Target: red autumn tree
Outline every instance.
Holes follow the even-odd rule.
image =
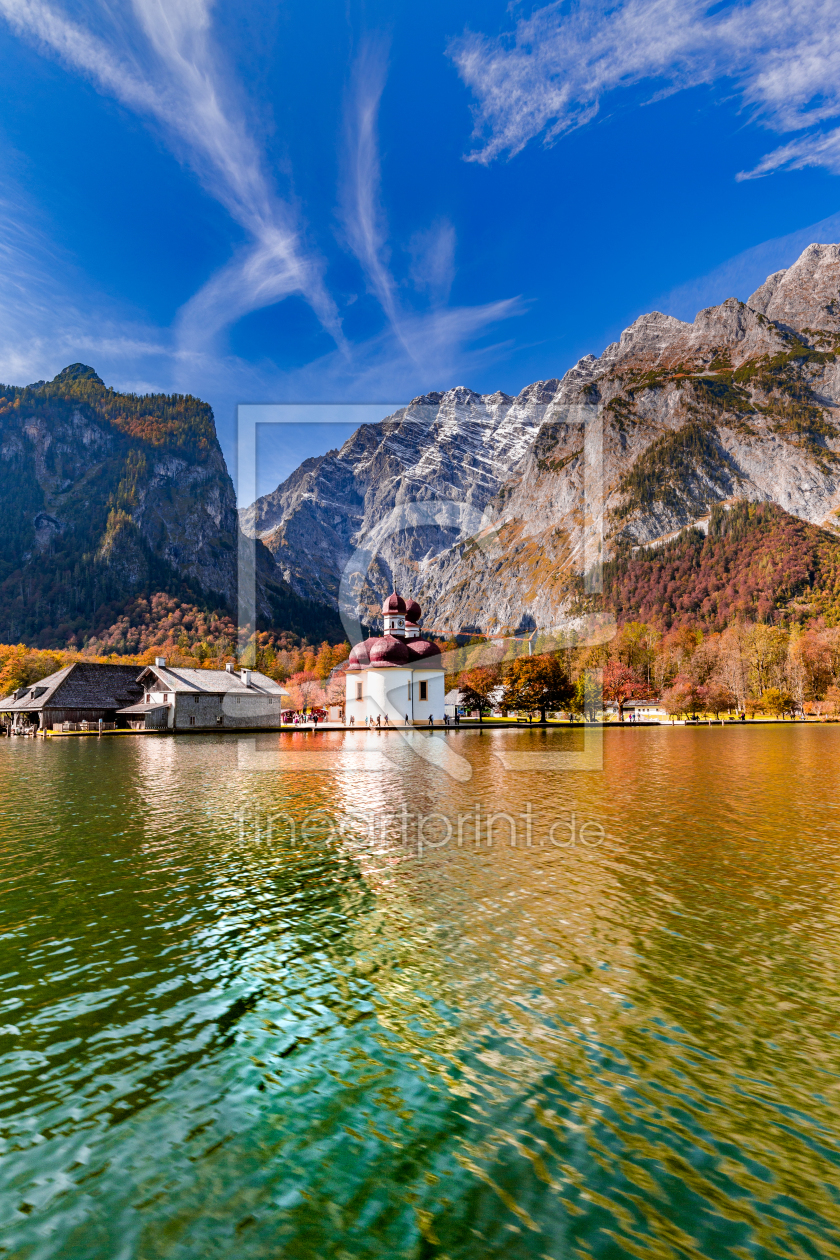
[[[606,702],[617,704],[620,722],[624,720],[624,707],[628,701],[649,699],[652,695],[652,690],[644,678],[634,669],[616,660],[610,660],[603,670],[603,697]]]
[[[672,686],[662,694],[662,703],[667,713],[672,717],[696,713],[702,706],[700,691],[691,679],[681,674],[676,677]]]

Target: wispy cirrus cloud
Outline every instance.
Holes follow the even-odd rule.
[[[204,396],[214,406],[219,436],[232,470],[235,466],[235,406],[244,399],[265,401],[408,399],[435,387],[446,388],[456,379],[468,383],[471,372],[503,359],[512,350],[511,342],[488,344],[488,333],[525,309],[519,298],[473,306],[445,307],[400,316],[403,335],[413,349],[410,355],[389,323],[379,332],[354,344],[349,355],[339,348],[293,370],[282,370],[268,358],[253,361],[207,346],[184,346],[172,328],[154,326],[144,315],[91,285],[69,255],[51,243],[50,224],[21,191],[0,201],[0,380],[18,385],[52,377],[66,365],[79,360],[93,364],[108,385],[138,393],[183,390]]]
[[[209,2],[199,0],[136,0],[117,23],[107,5],[90,12],[103,34],[97,34],[41,0],[0,0],[0,12],[13,28],[134,111],[155,120],[173,151],[193,169],[208,192],[223,206],[248,237],[249,244],[189,302],[180,320],[180,338],[187,348],[207,342],[215,332],[243,314],[296,293],[305,299],[339,345],[344,344],[336,306],[323,281],[323,261],[305,244],[303,231],[291,206],[276,193],[237,104],[235,91],[221,67],[211,36]]]
[[[427,292],[436,304],[446,303],[454,279],[456,235],[454,225],[447,219],[441,219],[432,224],[430,228],[414,233],[409,242],[408,249],[411,259],[410,277],[416,289]]]
[[[448,365],[463,354],[465,343],[481,334],[484,329],[522,309],[519,298],[468,307],[445,307],[454,276],[455,228],[446,220],[438,221],[426,230],[414,234],[407,247],[411,262],[408,278],[416,291],[425,294],[430,306],[424,311],[413,310],[401,300],[399,284],[392,271],[387,218],[383,205],[378,116],[388,70],[388,45],[382,38],[368,38],[363,44],[353,66],[345,106],[345,166],[338,214],[346,241],[363,270],[368,289],[378,301],[388,321],[388,330],[354,350],[356,380],[392,382],[433,371],[440,381]],[[380,358],[384,353],[389,361],[384,375]]]
[[[388,50],[384,40],[368,38],[365,42],[354,64],[345,107],[345,167],[342,183],[339,215],[348,245],[362,267],[369,289],[379,302],[393,328],[398,330],[399,324],[395,282],[389,268],[388,234],[386,217],[381,204],[381,169],[378,138],[378,112],[388,70]]]
[[[447,389],[457,382],[468,383],[467,375],[493,362],[500,362],[512,348],[511,343],[481,344],[481,340],[495,327],[524,312],[527,306],[520,297],[473,306],[451,307],[402,315],[399,338],[390,326],[362,342],[355,343],[350,361],[336,351],[285,375],[276,396],[279,400],[312,397],[325,401],[387,399],[397,397],[409,399],[432,388]]]
[[[803,136],[770,152],[750,171],[738,173],[737,179],[742,180],[756,178],[784,169],[795,170],[807,167],[822,167],[836,174],[840,174],[840,127],[825,132]]]
[[[0,378],[4,382],[23,384],[52,377],[67,364],[94,353],[102,371],[119,373],[113,382],[124,388],[142,391],[156,376],[171,380],[173,359],[171,339],[166,333],[147,324],[140,315],[108,299],[107,295],[94,291],[69,258],[52,244],[45,224],[39,221],[38,211],[23,194],[10,188],[0,202]]]
[[[214,44],[209,0],[132,0],[122,9],[101,0],[76,0],[73,18],[48,0],[0,0],[0,13],[19,34],[149,122],[240,227],[229,262],[213,274],[179,311],[172,327],[160,327],[86,282],[70,258],[51,248],[48,230],[26,232],[33,215],[21,202],[0,215],[0,260],[7,268],[0,280],[0,335],[7,334],[0,355],[0,372],[17,383],[53,374],[79,357],[93,363],[112,385],[142,391],[185,389],[208,398],[216,408],[223,445],[230,451],[230,425],[237,399],[407,397],[442,386],[510,347],[483,345],[491,328],[525,309],[517,298],[471,306],[446,306],[454,272],[455,229],[444,218],[414,236],[407,249],[408,274],[398,280],[392,271],[389,229],[383,205],[377,114],[388,71],[388,44],[373,38],[363,43],[348,89],[342,135],[345,161],[339,204],[343,235],[385,317],[386,327],[353,345],[346,342],[333,297],[326,286],[324,259],[309,243],[309,229],[296,205],[276,192],[262,149],[249,130],[233,74]],[[282,370],[268,357],[254,362],[227,352],[218,334],[247,314],[293,295],[306,299],[333,338],[336,350],[294,370]]]
[[[763,124],[782,133],[812,129],[812,134],[775,150],[751,174],[765,174],[782,166],[823,165],[840,172],[840,132],[819,130],[840,114],[840,28],[836,0],[753,0],[722,7],[692,0],[629,0],[608,9],[592,0],[579,0],[571,6],[553,2],[519,21],[511,35],[499,38],[469,32],[451,44],[449,52],[475,99],[475,136],[480,142],[469,158],[484,163],[520,152],[529,141],[541,135],[546,144],[593,119],[610,93],[645,83],[654,96],[704,84],[724,83]]]

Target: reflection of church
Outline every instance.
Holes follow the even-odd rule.
[[[358,725],[379,718],[383,724],[387,716],[392,725],[419,723],[427,725],[431,716],[436,724],[444,719],[444,673],[439,646],[422,637],[418,623],[422,614],[419,606],[413,599],[407,603],[394,591],[383,604],[384,633],[381,638],[372,637],[356,645],[351,651],[346,672],[346,721]]]

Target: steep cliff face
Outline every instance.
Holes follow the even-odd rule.
[[[556,381],[530,387],[515,399],[500,393],[483,397],[461,387],[415,399],[411,405],[378,424],[362,426],[339,450],[306,462],[273,493],[260,499],[240,517],[244,531],[262,540],[274,556],[281,575],[300,595],[337,604],[342,573],[356,550],[374,538],[377,555],[360,598],[364,617],[374,611],[393,583],[416,590],[419,576],[436,556],[476,526],[484,511],[527,452],[558,385]]]
[[[236,601],[238,525],[233,487],[218,443],[210,406],[189,396],[126,396],[106,388],[93,369],[77,363],[49,382],[26,387],[0,386],[0,498],[5,524],[0,561],[0,635],[12,642],[19,638],[56,646],[88,636],[94,628],[117,616],[130,598],[157,590],[230,611]],[[279,581],[270,559],[263,553],[258,588],[261,614],[268,619],[285,608],[300,620],[300,601]]]
[[[513,400],[458,390],[416,401],[425,423],[415,428],[407,474],[385,478],[374,492],[360,469],[375,468],[394,433],[402,433],[408,411],[372,429],[364,438],[365,461],[351,457],[358,434],[339,453],[309,463],[273,495],[270,515],[259,504],[245,528],[267,521],[264,537],[298,588],[312,590],[328,570],[320,597],[336,599],[336,570],[360,539],[399,505],[401,494],[424,495],[428,502],[455,495],[481,509],[481,520],[464,521],[460,538],[407,528],[392,538],[370,570],[368,600],[383,593],[393,574],[428,606],[431,620],[442,629],[498,631],[563,624],[572,617],[579,576],[601,554],[659,540],[705,516],[714,504],[739,499],[774,502],[793,515],[836,531],[840,504],[840,246],[811,245],[791,268],[770,277],[746,304],[734,299],[700,312],[691,324],[655,312],[640,318],[598,357],[586,356],[560,380],[540,383]],[[313,559],[294,525],[304,506],[309,530],[316,531],[329,517],[331,533]],[[327,464],[344,471],[328,500],[323,479]],[[502,416],[516,440],[501,442],[490,416]],[[591,452],[587,470],[584,450],[587,425]]]
[[[733,299],[699,314],[692,325],[656,314],[640,319],[598,358],[585,358],[560,384],[556,414],[548,417],[499,506],[500,527],[489,544],[446,559],[464,592],[499,595],[491,574],[498,563],[529,596],[528,611],[540,627],[558,623],[569,611],[569,572],[585,570],[592,558],[592,528],[587,529],[586,513],[599,506],[597,494],[584,495],[583,423],[575,423],[575,405],[583,405],[602,433],[602,532],[606,557],[621,543],[650,544],[704,517],[715,503],[740,499],[773,502],[800,518],[836,531],[840,504],[840,305],[840,248],[812,245],[790,271],[773,276],[746,305]],[[492,610],[484,619],[496,629],[515,620],[519,606],[509,599],[498,620]],[[441,588],[439,603],[442,618],[458,618],[459,601]],[[758,306],[774,313],[772,321]]]
[[[840,244],[814,245],[808,247],[791,268],[774,273],[749,299],[749,306],[780,325],[800,333],[826,332],[832,337],[840,331],[840,298],[838,294],[838,273],[840,269]]]

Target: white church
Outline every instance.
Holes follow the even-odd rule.
[[[345,722],[355,725],[375,724],[378,718],[381,725],[423,725],[444,723],[445,676],[439,646],[421,636],[419,624],[422,614],[419,606],[413,599],[407,603],[394,591],[383,604],[384,634],[358,643],[351,651],[346,672]]]

